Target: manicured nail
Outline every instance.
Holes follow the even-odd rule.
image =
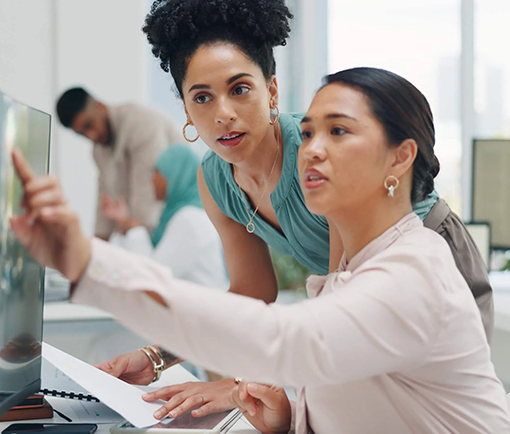
[[[257,385],[253,383],[249,383],[247,386],[247,390],[251,392],[256,392],[258,389],[258,385]]]
[[[174,412],[170,412],[169,415],[172,419],[173,418],[175,417],[175,413]]]
[[[160,419],[162,415],[161,412],[161,410],[160,412],[159,410],[155,412],[154,415],[155,418]]]
[[[150,398],[150,394],[148,393],[144,394],[142,396],[143,399],[147,399]]]

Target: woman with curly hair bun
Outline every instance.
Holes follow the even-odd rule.
[[[283,0],[157,0],[153,4],[143,29],[162,68],[173,76],[178,94],[183,101],[187,122],[183,129],[184,137],[191,142],[200,136],[210,149],[204,158],[198,173],[198,182],[204,207],[221,238],[231,284],[230,292],[249,296],[270,303],[276,301],[277,285],[268,246],[294,257],[313,272],[323,275],[337,268],[343,251],[341,239],[335,228],[331,230],[325,217],[311,213],[306,207],[297,170],[297,153],[302,140],[300,126],[302,115],[280,113],[278,109],[278,89],[273,48],[285,44],[290,32],[289,20],[293,17]],[[424,193],[413,196],[413,210],[430,227],[443,235],[449,243],[458,265],[479,303],[488,336],[492,326],[492,299],[486,271],[480,256],[462,224],[435,192],[433,178],[439,170],[438,162],[433,174],[416,182],[427,186]],[[148,400],[169,400],[158,416],[177,416],[195,407],[192,415],[201,416],[228,408],[230,391],[237,385],[235,379],[225,379],[217,382],[189,384],[169,387],[149,396]],[[151,361],[140,351],[116,357],[102,366],[108,372],[132,382],[145,383],[154,377]],[[163,351],[165,367],[180,360]],[[433,138],[433,125],[429,132]]]

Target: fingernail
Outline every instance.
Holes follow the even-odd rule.
[[[150,394],[148,393],[144,394],[142,396],[143,399],[147,399],[150,398]]]
[[[251,383],[250,382],[247,386],[248,391],[252,392],[256,392],[258,390],[258,386],[255,384]]]
[[[169,415],[172,419],[173,418],[175,417],[175,413],[174,412],[170,412]]]
[[[161,412],[162,411],[157,411],[154,413],[154,417],[158,419],[160,419],[162,415]]]

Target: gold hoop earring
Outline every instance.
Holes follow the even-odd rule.
[[[276,106],[274,110],[276,110],[276,114],[274,120],[269,122],[271,126],[272,125],[276,125],[276,124],[279,120],[280,114],[278,106]]]
[[[192,139],[189,139],[186,134],[186,128],[189,126],[193,126],[193,125],[190,121],[186,121],[188,122],[184,125],[182,133],[185,140],[190,143],[196,142],[200,137],[200,136],[197,131],[197,135],[196,138]]]
[[[388,191],[388,197],[394,197],[394,191],[398,188],[399,184],[399,179],[393,175],[389,175],[384,181],[384,186]],[[394,185],[389,185],[389,181],[394,181]]]

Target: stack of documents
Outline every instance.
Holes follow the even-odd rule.
[[[42,351],[43,359],[42,388],[46,391],[56,391],[69,398],[72,393],[78,404],[68,404],[74,411],[94,419],[94,412],[98,413],[93,423],[114,423],[121,419],[117,413],[137,427],[146,427],[160,422],[153,417],[153,413],[160,408],[163,402],[148,403],[142,399],[142,395],[148,391],[158,389],[131,385],[96,368],[44,342]],[[180,366],[174,366],[168,370],[170,375],[166,375],[166,384],[178,384],[195,379],[190,373]],[[97,398],[101,403],[95,402],[93,397]],[[111,411],[106,411],[105,406],[110,407]],[[60,396],[57,392],[54,396]]]

